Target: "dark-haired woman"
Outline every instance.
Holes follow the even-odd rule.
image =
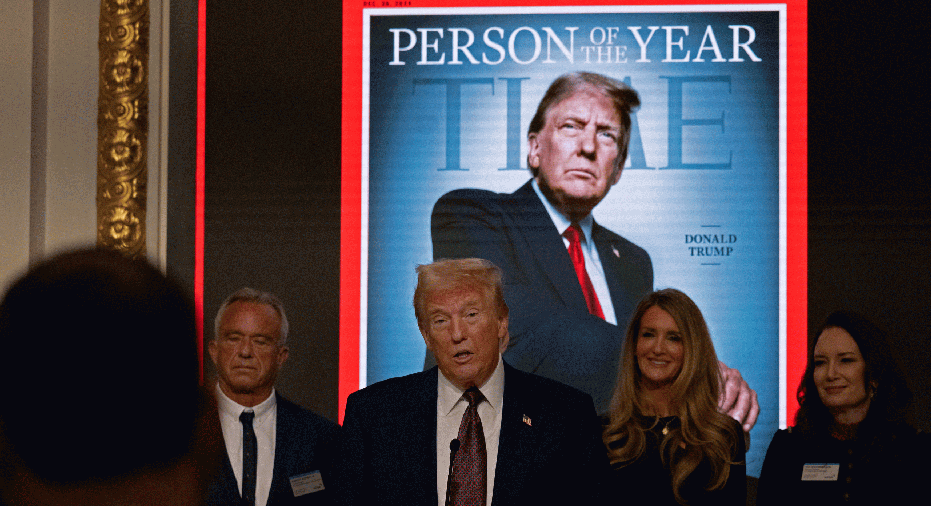
[[[695,303],[680,290],[666,289],[652,293],[639,303],[628,328],[607,426],[603,435],[612,467],[608,490],[618,490],[618,503],[661,505],[689,504],[744,505],[746,500],[746,476],[744,439],[742,429],[736,421],[718,411],[717,403],[721,379],[719,365],[704,318]]]
[[[760,477],[757,502],[761,505],[799,503],[823,506],[835,504],[906,504],[927,502],[917,493],[925,494],[926,487],[919,488],[920,480],[927,480],[931,466],[928,462],[930,448],[928,435],[919,433],[903,421],[911,396],[889,352],[887,343],[879,329],[860,315],[850,312],[836,312],[829,316],[809,350],[807,367],[797,395],[800,404],[795,426],[777,432],[768,449]]]

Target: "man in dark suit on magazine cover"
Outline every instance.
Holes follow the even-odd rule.
[[[637,92],[621,82],[599,74],[578,72],[561,76],[552,83],[540,103],[528,129],[528,162],[533,178],[511,195],[476,189],[455,190],[441,197],[433,208],[431,228],[434,259],[479,257],[492,261],[504,271],[504,296],[511,310],[511,344],[503,356],[516,368],[558,380],[591,394],[599,411],[606,411],[611,398],[625,327],[638,301],[653,289],[653,267],[647,251],[595,222],[591,212],[619,180],[627,156],[631,129],[631,112],[641,105]],[[755,395],[735,370],[721,366],[727,382],[722,408],[750,428],[755,422],[758,411]],[[427,352],[426,367],[433,365],[435,359]]]
[[[228,455],[220,474],[208,487],[207,505],[253,504],[257,506],[288,504],[326,505],[335,503],[336,478],[335,473],[338,428],[336,424],[276,394],[274,387],[278,372],[288,356],[287,340],[288,324],[282,303],[270,293],[243,288],[229,296],[221,306],[215,322],[215,338],[209,342],[209,353],[218,370],[216,392],[219,421]]]
[[[500,357],[508,342],[508,310],[501,293],[501,271],[483,259],[456,259],[418,267],[418,283],[414,299],[419,328],[427,346],[437,356],[438,366],[422,372],[376,383],[349,396],[344,420],[340,494],[344,505],[480,505],[597,504],[601,476],[608,466],[591,397],[573,388],[512,368]]]

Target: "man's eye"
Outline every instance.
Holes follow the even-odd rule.
[[[603,131],[599,133],[600,138],[601,137],[609,140],[616,141],[617,137],[618,136],[614,133],[610,131]]]

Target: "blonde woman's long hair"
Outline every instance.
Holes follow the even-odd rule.
[[[743,437],[732,420],[716,408],[722,381],[718,362],[705,321],[698,307],[689,297],[679,290],[668,288],[651,293],[639,303],[628,327],[611,404],[609,422],[602,435],[612,465],[625,466],[634,462],[643,454],[646,446],[646,433],[659,422],[659,418],[648,414],[652,412],[641,392],[640,384],[641,374],[636,358],[636,350],[641,320],[649,308],[658,307],[670,315],[679,329],[683,345],[683,362],[681,370],[670,386],[670,414],[681,420],[678,427],[671,427],[660,443],[660,451],[663,462],[671,471],[673,491],[677,502],[686,503],[681,494],[682,484],[704,459],[711,465],[712,477],[705,487],[708,491],[722,488],[727,482],[738,438]],[[649,420],[644,426],[643,420]]]

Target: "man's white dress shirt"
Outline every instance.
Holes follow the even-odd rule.
[[[244,411],[254,411],[253,427],[257,441],[257,470],[255,501],[256,506],[266,506],[270,491],[273,473],[275,446],[277,411],[276,395],[274,389],[269,397],[261,403],[251,408],[240,405],[226,396],[217,385],[216,392],[220,422],[228,456],[241,494],[242,489],[243,453],[243,428],[239,416]]]
[[[592,239],[593,218],[590,214],[578,222],[583,234],[581,242],[581,247],[585,261],[586,270],[594,288],[604,315],[607,322],[617,325],[617,321],[606,279],[601,261]],[[533,179],[531,185],[543,204],[561,236],[572,225],[571,220],[560,212],[545,196],[540,189],[537,180]],[[568,249],[569,241],[563,236],[563,244]]]
[[[463,397],[464,391],[452,384],[442,373],[438,371],[437,424],[437,478],[438,506],[445,506],[450,457],[450,442],[458,437],[459,428],[468,403]],[[503,404],[504,374],[503,362],[499,354],[498,363],[490,378],[478,389],[486,399],[478,405],[478,412],[481,419],[486,446],[487,462],[486,505],[491,505],[497,457]]]

